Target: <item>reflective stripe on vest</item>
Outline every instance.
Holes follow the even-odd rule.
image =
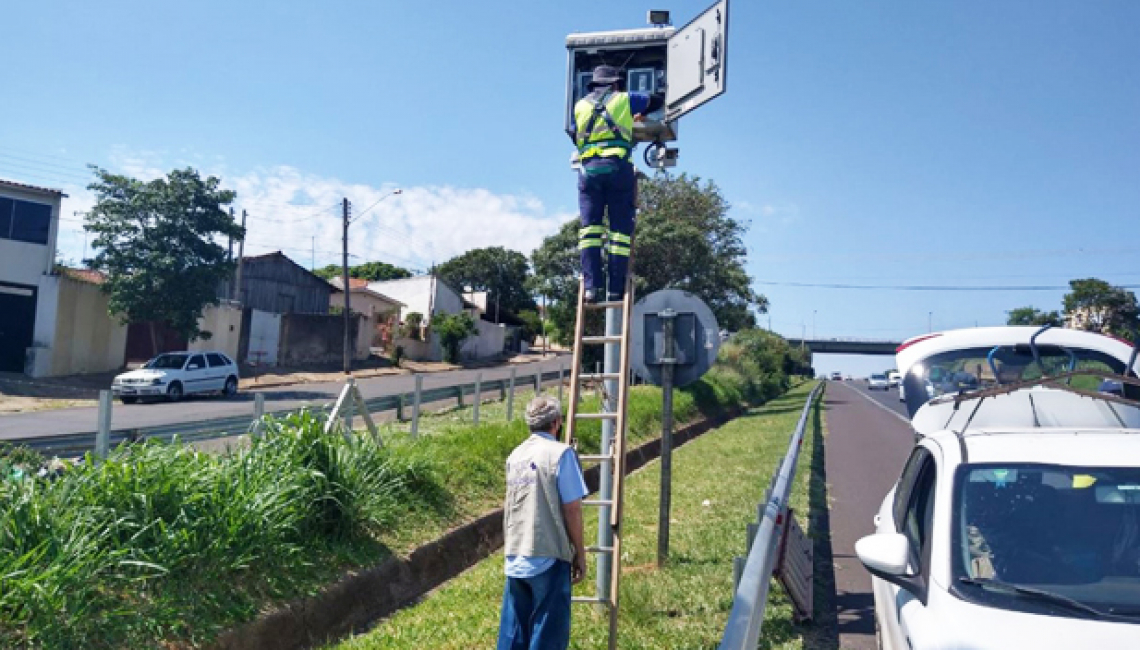
[[[595,157],[615,157],[628,160],[632,147],[633,117],[628,93],[607,91],[603,93],[593,93],[578,101],[574,110],[576,126],[576,142],[578,146],[580,161]]]

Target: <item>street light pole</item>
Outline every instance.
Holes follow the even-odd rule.
[[[351,315],[350,291],[351,293],[348,263],[349,251],[349,227],[353,221],[357,220],[381,202],[393,195],[399,194],[403,191],[397,188],[382,197],[366,209],[358,213],[355,219],[350,219],[350,203],[346,196],[342,201],[342,221],[343,225],[342,246],[342,288],[344,292],[343,319],[344,328],[343,339],[343,372],[348,375],[351,371],[354,342],[350,334]],[[239,267],[239,286],[240,284],[240,265]],[[243,209],[243,227],[245,213]]]

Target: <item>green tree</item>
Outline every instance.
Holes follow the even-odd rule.
[[[1071,291],[1062,298],[1064,311],[1072,326],[1089,331],[1115,335],[1132,341],[1140,323],[1140,306],[1134,293],[1126,289],[1114,286],[1102,280],[1090,278],[1070,281]]]
[[[476,325],[471,315],[467,311],[454,314],[437,313],[431,320],[432,330],[439,335],[445,361],[455,363],[459,361],[460,349],[463,342],[477,331]]]
[[[469,285],[474,291],[488,291],[487,313],[498,321],[498,310],[516,314],[524,310],[535,310],[536,304],[530,292],[530,270],[527,258],[521,253],[501,247],[488,247],[471,250],[444,263],[436,269],[437,276],[457,290],[462,291]]]
[[[412,276],[411,272],[403,268],[378,261],[375,261],[349,267],[349,278],[363,279],[373,282],[407,278]],[[331,264],[314,271],[314,274],[326,280],[332,280],[343,276],[343,269],[341,265]]]
[[[1048,325],[1056,327],[1060,327],[1063,323],[1063,319],[1058,311],[1043,311],[1031,306],[1027,306],[1014,309],[1007,312],[1007,325],[1016,326],[1041,326]]]
[[[218,303],[217,293],[219,284],[233,276],[234,264],[228,260],[227,249],[215,242],[226,238],[243,239],[244,231],[222,207],[233,202],[236,193],[220,188],[220,179],[211,176],[203,180],[193,168],[172,171],[164,178],[144,182],[91,166],[97,179],[87,187],[95,193],[97,201],[86,217],[85,229],[95,235],[94,246],[96,253],[90,266],[105,273],[108,279],[101,289],[109,295],[110,311],[124,322],[151,322],[152,345],[158,353],[153,322],[164,323],[190,340],[210,338],[211,333],[198,329],[198,319],[206,306]]]
[[[641,180],[639,186],[641,207],[634,239],[634,262],[637,292],[640,296],[663,288],[678,288],[692,292],[709,304],[723,329],[737,330],[755,326],[753,311],[766,313],[768,300],[754,291],[744,265],[747,251],[742,239],[746,226],[728,215],[729,206],[715,183],[682,174],[678,177],[660,177]],[[550,316],[559,332],[571,332],[578,289],[579,259],[577,244],[578,220],[566,222],[558,233],[547,238],[533,256],[535,275],[534,285],[557,301],[550,309]]]

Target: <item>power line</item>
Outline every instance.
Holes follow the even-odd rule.
[[[1071,286],[1046,286],[1038,285],[1008,286],[961,286],[939,285],[869,285],[825,283],[783,282],[758,280],[753,283],[768,286],[777,286],[850,290],[922,291],[1065,291],[1070,290]],[[1115,285],[1124,288],[1140,288],[1140,285],[1131,284]]]

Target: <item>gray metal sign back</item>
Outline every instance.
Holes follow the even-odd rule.
[[[726,44],[728,28],[728,0],[720,0],[695,19],[669,37],[667,54],[666,120],[671,122],[712,100],[724,93],[726,86]]]
[[[631,363],[637,375],[654,384],[661,385],[663,361],[667,361],[665,354],[665,333],[667,320],[672,321],[674,344],[673,364],[674,368],[673,382],[674,386],[683,386],[697,380],[709,369],[716,358],[720,343],[718,323],[710,308],[698,297],[682,290],[668,289],[655,292],[642,298],[636,303],[632,317],[632,334]]]

